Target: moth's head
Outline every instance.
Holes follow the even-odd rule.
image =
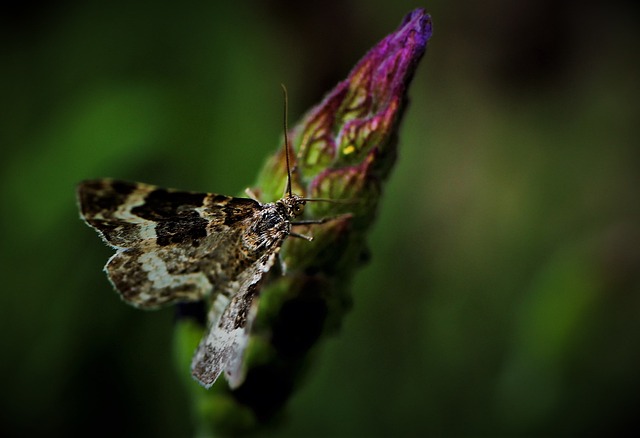
[[[294,218],[301,215],[303,212],[306,204],[306,200],[302,199],[299,195],[291,194],[293,195],[286,196],[281,200],[282,204],[286,207],[287,213],[290,218]]]

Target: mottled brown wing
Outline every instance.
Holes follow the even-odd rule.
[[[285,235],[280,239],[275,245],[272,251],[266,253],[239,276],[237,282],[237,293],[229,300],[224,293],[216,297],[209,314],[209,324],[206,334],[201,341],[192,360],[191,368],[193,377],[206,388],[211,387],[223,370],[231,389],[238,387],[244,381],[243,357],[249,338],[250,331],[257,312],[260,287],[265,275],[270,269],[275,261]]]
[[[150,309],[180,301],[193,301],[202,299],[232,278],[235,270],[240,273],[242,266],[229,266],[229,259],[234,260],[234,249],[242,232],[261,208],[255,200],[211,194],[190,192],[159,188],[151,185],[106,179],[81,182],[78,188],[78,199],[83,219],[100,233],[106,242],[118,250],[105,267],[109,278],[124,300],[137,307]]]

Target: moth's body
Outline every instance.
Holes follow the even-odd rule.
[[[111,281],[125,301],[139,308],[152,309],[177,302],[207,300],[211,303],[207,332],[194,356],[192,370],[194,377],[208,388],[224,369],[232,387],[242,382],[242,355],[255,314],[260,283],[273,264],[286,237],[291,234],[292,220],[302,212],[306,200],[291,194],[274,203],[263,204],[251,199],[165,189],[145,184],[103,179],[82,182],[77,189],[82,218],[98,231],[107,243],[117,249],[105,267]]]

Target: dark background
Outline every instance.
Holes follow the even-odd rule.
[[[146,313],[122,304],[100,270],[112,252],[78,219],[73,186],[84,178],[110,176],[180,188],[234,194],[251,184],[264,159],[276,148],[282,125],[280,81],[288,85],[292,122],[326,93],[374,43],[393,30],[409,10],[424,6],[432,15],[435,33],[409,94],[413,97],[401,133],[401,153],[370,240],[373,259],[357,276],[353,289],[355,304],[339,336],[326,343],[305,385],[291,401],[284,424],[273,436],[550,435],[603,434],[638,429],[637,410],[640,405],[640,288],[639,11],[636,2],[532,1],[329,1],[310,3],[287,1],[179,2],[116,0],[100,5],[83,2],[15,2],[0,15],[0,201],[0,259],[1,420],[3,432],[174,436],[194,433],[189,401],[172,365],[172,309]]]

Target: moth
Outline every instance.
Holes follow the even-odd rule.
[[[293,193],[291,187],[290,149],[287,134],[287,95],[283,85],[285,99],[284,144],[288,178],[284,196],[276,202],[263,204],[255,196],[244,198],[163,188],[146,184],[106,179],[88,180],[78,184],[77,197],[82,219],[97,231],[106,243],[116,250],[104,268],[112,284],[126,302],[140,309],[153,309],[180,302],[206,300],[210,303],[206,331],[192,359],[191,370],[193,377],[206,388],[211,387],[223,370],[231,388],[237,388],[243,381],[243,355],[257,310],[261,285],[277,258],[284,241],[290,236],[309,240],[313,238],[292,231],[293,226],[323,223],[329,219],[295,221],[302,214],[307,201],[340,202],[326,199],[304,198]]]

